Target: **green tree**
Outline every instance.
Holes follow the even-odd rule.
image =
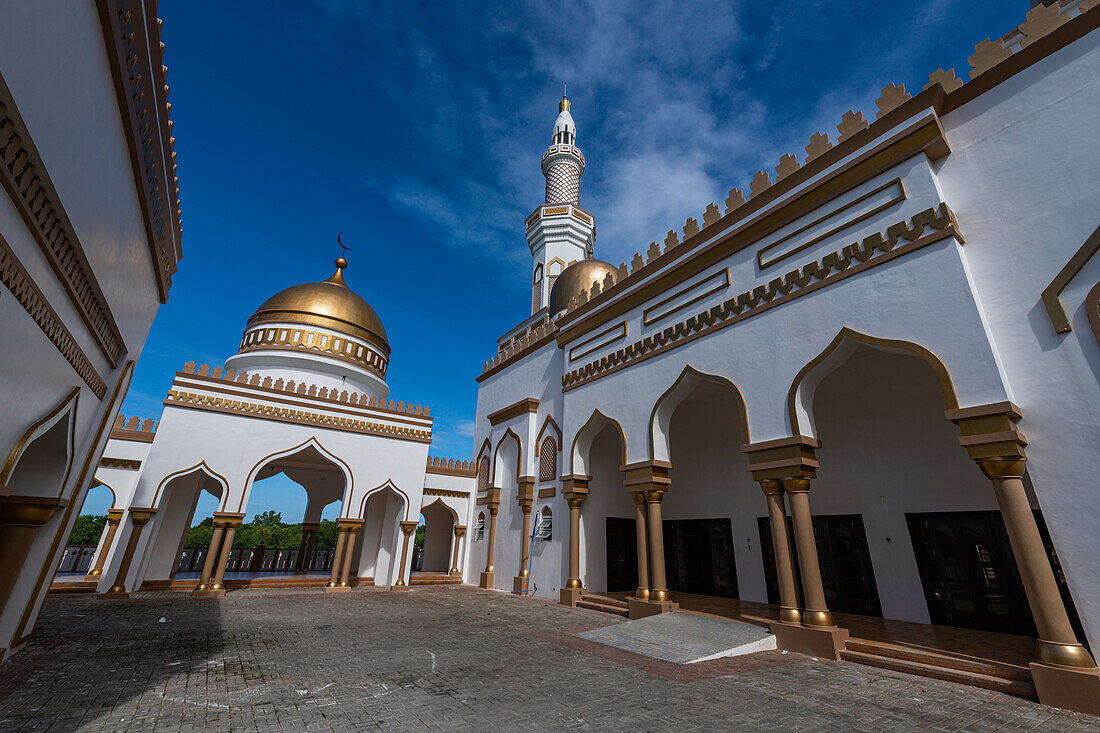
[[[187,548],[193,548],[204,549],[209,548],[213,532],[213,518],[207,517],[198,524],[193,526],[189,529],[185,546]]]
[[[107,521],[107,515],[79,515],[76,521],[68,542],[69,545],[91,546],[97,545]]]
[[[315,542],[315,549],[331,549],[335,547],[337,536],[337,526],[335,520],[322,520],[320,524]]]
[[[423,550],[426,527],[424,524],[419,524],[416,529],[414,539],[414,549],[418,551]]]

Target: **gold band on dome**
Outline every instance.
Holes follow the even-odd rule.
[[[242,354],[258,350],[273,350],[304,351],[348,362],[360,367],[384,379],[388,363],[386,358],[370,348],[343,336],[309,330],[283,327],[277,327],[253,329],[246,332],[241,342],[238,353]]]

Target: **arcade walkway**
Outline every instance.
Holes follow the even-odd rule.
[[[189,598],[186,591],[138,592],[131,601],[95,601],[87,594],[50,594],[31,643],[0,669],[0,731],[211,730],[602,730],[807,730],[822,731],[941,730],[1100,731],[1100,719],[1058,711],[1015,697],[843,662],[819,662],[778,651],[687,666],[672,665],[578,639],[574,631],[620,622],[619,617],[465,587],[438,586],[398,592],[363,587],[341,595],[299,590],[238,590],[219,600]]]

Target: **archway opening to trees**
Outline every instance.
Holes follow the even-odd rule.
[[[57,581],[75,580],[98,570],[92,577],[98,576],[102,570],[101,558],[109,549],[115,533],[109,528],[117,526],[121,512],[116,511],[116,498],[114,490],[103,482],[95,481],[85,496],[84,502],[68,539],[57,569]]]
[[[422,525],[417,528],[418,534],[423,533],[422,555],[418,570],[428,573],[449,573],[451,566],[453,544],[455,540],[454,529],[457,523],[457,515],[441,499],[437,500],[422,509],[421,514]]]
[[[353,558],[353,563],[358,563],[359,573],[351,577],[358,577],[360,582],[372,582],[377,585],[390,585],[397,580],[396,575],[400,566],[400,550],[402,546],[402,534],[398,523],[405,519],[407,499],[389,484],[371,492],[365,499],[361,515],[364,519],[362,530],[357,533],[361,539],[357,545],[357,550]]]

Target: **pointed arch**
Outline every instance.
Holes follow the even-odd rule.
[[[887,339],[871,336],[844,326],[823,351],[806,364],[796,375],[789,390],[787,399],[788,417],[793,435],[805,434],[812,437],[816,431],[812,415],[812,402],[814,393],[821,380],[844,362],[860,344],[888,353],[913,355],[927,363],[935,374],[946,409],[958,409],[959,403],[953,381],[945,365],[933,352],[918,344],[902,340]]]
[[[604,414],[596,408],[589,418],[576,433],[570,451],[570,473],[584,475],[588,474],[588,462],[591,443],[604,427],[611,424],[618,433],[624,463],[627,462],[627,443],[624,429],[620,423]]]
[[[0,484],[8,485],[19,493],[61,498],[68,480],[75,455],[75,417],[81,389],[77,387],[71,390],[52,411],[27,429],[10,452],[0,475]],[[66,455],[59,468],[55,455],[62,449]],[[44,485],[48,487],[45,491],[32,489]],[[57,487],[56,492],[52,491],[53,484]],[[13,484],[26,484],[19,487]]]
[[[94,478],[90,486],[89,491],[99,486],[105,487],[112,495],[112,500],[110,509],[116,509],[118,504],[117,492],[110,486],[98,478]]]
[[[502,436],[497,442],[493,450],[493,457],[491,463],[491,482],[493,486],[498,486],[498,478],[496,473],[499,454],[501,447],[509,437],[515,440],[517,447],[517,454],[515,470],[515,475],[516,479],[523,474],[522,469],[524,452],[523,443],[518,434],[514,432],[511,428],[507,428]]]
[[[342,500],[342,506],[346,508],[353,492],[353,478],[351,470],[347,463],[328,450],[319,442],[314,435],[298,445],[288,449],[270,454],[261,459],[249,472],[240,499],[236,512],[243,512],[251,492],[257,474],[266,466],[276,460],[297,454],[311,447],[338,468],[343,475],[345,484]],[[222,500],[223,505],[220,509],[224,512],[228,494]]]
[[[172,480],[188,475],[197,471],[204,474],[216,482],[221,486],[220,504],[224,504],[228,495],[229,482],[225,477],[214,471],[204,460],[192,466],[174,472],[165,476],[157,486],[151,506],[158,507],[162,491]]]
[[[365,508],[369,499],[373,495],[386,490],[390,490],[398,495],[403,499],[404,505],[404,517],[405,521],[409,521],[411,506],[411,502],[407,494],[398,487],[391,479],[387,478],[383,483],[367,492],[363,497],[361,501],[357,517],[361,519],[365,518]]]
[[[736,385],[730,380],[722,376],[705,373],[687,365],[676,380],[655,402],[649,422],[649,450],[651,459],[670,461],[669,432],[672,416],[679,404],[685,399],[701,384],[711,384],[729,392],[734,398],[737,409],[738,422],[744,442],[750,442],[746,403],[742,394]]]
[[[537,435],[535,443],[535,457],[540,458],[540,449],[544,438],[549,430],[556,435],[556,446],[559,453],[562,448],[563,435],[561,430],[552,416],[547,415],[542,427]]]
[[[438,497],[433,501],[421,507],[420,512],[422,514],[424,510],[434,506],[434,505],[439,504],[449,512],[457,525],[459,518],[458,513],[451,506],[444,502],[442,497]]]

